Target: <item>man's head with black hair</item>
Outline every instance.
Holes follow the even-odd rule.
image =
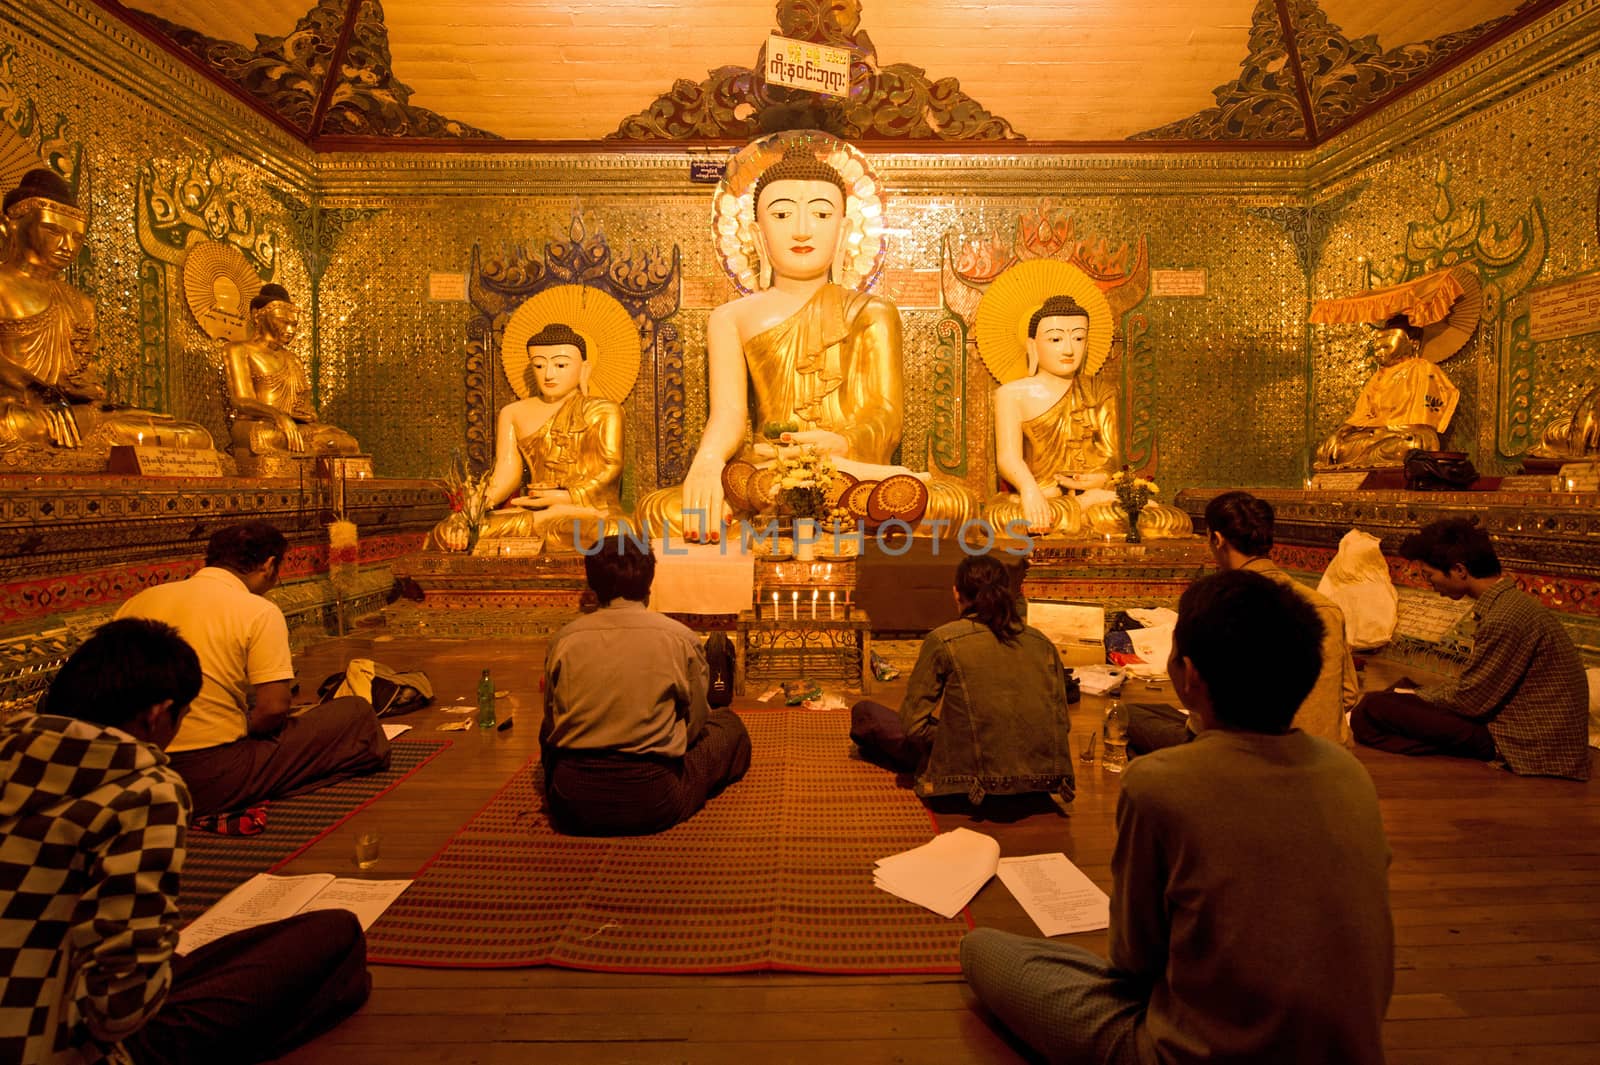
[[[619,598],[648,603],[657,561],[649,544],[629,535],[613,535],[601,539],[584,557],[586,581],[603,607]]]
[[[59,671],[39,706],[39,711],[116,728],[161,747],[171,741],[183,713],[200,690],[202,676],[197,654],[172,626],[150,619],[124,618],[103,625],[75,651]]]

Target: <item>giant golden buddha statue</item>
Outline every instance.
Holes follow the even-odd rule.
[[[1343,298],[1318,301],[1310,317],[1311,323],[1377,323],[1370,347],[1379,368],[1362,389],[1352,413],[1316,450],[1312,465],[1319,470],[1400,467],[1411,449],[1437,450],[1456,409],[1460,392],[1437,363],[1460,351],[1477,327],[1482,302],[1481,283],[1471,266],[1459,265],[1398,284]]]
[[[478,531],[478,542],[518,539],[517,554],[569,550],[630,528],[629,518],[619,502],[624,460],[624,414],[619,402],[631,389],[639,364],[638,336],[626,310],[609,296],[580,286],[562,286],[536,295],[521,307],[506,327],[503,362],[521,398],[505,405],[498,414],[494,462],[487,489],[487,506],[506,505],[487,514]],[[450,515],[434,529],[430,546],[449,551],[467,550],[471,532],[461,512]],[[575,323],[547,320],[553,311]]]
[[[808,445],[832,457],[835,467],[865,482],[908,473],[926,482],[930,498],[924,518],[949,522],[952,530],[976,512],[976,500],[963,484],[893,464],[904,421],[902,336],[898,310],[890,300],[864,291],[882,265],[881,202],[875,181],[858,152],[825,133],[804,131],[774,135],[746,147],[730,164],[714,206],[714,225],[725,268],[745,294],[713,310],[707,326],[710,413],[683,486],[664,488],[640,501],[639,521],[657,535],[668,528],[690,539],[718,538],[721,521],[751,516],[731,513],[725,501],[722,475],[725,464],[736,457],[760,465],[773,463],[781,449]],[[771,444],[751,432],[752,427],[790,426]]]
[[[360,449],[355,437],[338,427],[319,421],[311,402],[311,390],[304,364],[290,348],[298,333],[299,311],[285,288],[277,284],[265,284],[250,302],[251,332],[248,340],[230,343],[222,349],[232,420],[231,434],[234,455],[244,469],[251,460],[357,454]]]
[[[109,405],[101,385],[91,380],[95,350],[94,307],[87,297],[59,275],[76,260],[87,232],[87,217],[64,180],[50,170],[34,169],[3,198],[5,259],[0,264],[0,466],[21,470],[36,469],[102,471],[110,446],[122,444],[211,449],[211,436],[204,427],[163,414]]]
[[[977,311],[978,344],[986,363],[1002,382],[994,394],[995,455],[998,474],[1013,490],[1000,492],[988,502],[984,516],[998,534],[1013,535],[1022,527],[1037,536],[1079,537],[1127,534],[1127,515],[1109,484],[1121,464],[1120,397],[1114,385],[1097,374],[1111,350],[1111,308],[1090,279],[1070,264],[1041,260],[1012,267],[991,285]],[[1180,538],[1193,534],[1192,520],[1181,509],[1152,500],[1139,512],[1139,534],[1144,539]]]

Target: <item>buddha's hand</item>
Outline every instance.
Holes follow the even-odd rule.
[[[48,434],[52,443],[58,447],[73,448],[81,446],[81,438],[74,415],[68,406],[62,404],[49,407],[45,413]]]
[[[465,517],[459,512],[454,512],[438,525],[436,535],[440,544],[446,551],[457,552],[466,551],[469,534],[468,526]]]
[[[510,505],[527,509],[543,509],[572,502],[571,492],[565,489],[538,489],[509,500]]]
[[[849,448],[848,440],[841,434],[826,430],[807,430],[796,432],[785,432],[781,438],[783,445],[811,445],[821,453],[842,456],[847,455]]]
[[[290,415],[280,414],[278,420],[279,427],[284,437],[286,449],[292,452],[302,452],[306,450],[304,437],[298,425]]]
[[[1077,491],[1088,491],[1102,488],[1109,482],[1109,476],[1102,473],[1092,473],[1090,474],[1068,475],[1058,475],[1057,482],[1062,488]]]
[[[1053,513],[1048,501],[1042,491],[1035,485],[1021,491],[1019,495],[1024,515],[1029,531],[1042,533],[1050,530],[1055,523]]]
[[[722,462],[697,456],[691,466],[682,488],[682,516],[684,539],[689,542],[719,542],[728,517],[722,485]]]

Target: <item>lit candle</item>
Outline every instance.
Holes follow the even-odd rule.
[[[143,431],[137,434],[137,442],[138,446],[142,446],[144,437]]]
[[[819,591],[814,588],[811,599],[811,620],[817,620],[817,607]]]
[[[798,611],[799,593],[797,589],[791,593],[792,597],[792,614],[793,620],[798,620]]]
[[[779,617],[779,593],[775,590],[772,595],[774,610],[773,616],[776,621]]]
[[[830,621],[835,618],[835,606],[836,592],[830,589],[829,598]]]

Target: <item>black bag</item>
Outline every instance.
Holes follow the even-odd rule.
[[[713,632],[706,638],[705,653],[709,669],[709,685],[707,701],[710,707],[718,708],[730,705],[733,698],[735,658],[735,649],[732,641],[725,632]]]
[[[332,699],[354,695],[367,699],[379,717],[393,716],[411,712],[429,704],[434,696],[431,682],[423,671],[401,671],[367,658],[353,658],[347,665],[347,670],[329,675],[318,687],[320,702],[326,703]]]
[[[1407,491],[1446,491],[1467,490],[1478,478],[1478,473],[1465,453],[1412,449],[1404,457],[1404,474]]]

